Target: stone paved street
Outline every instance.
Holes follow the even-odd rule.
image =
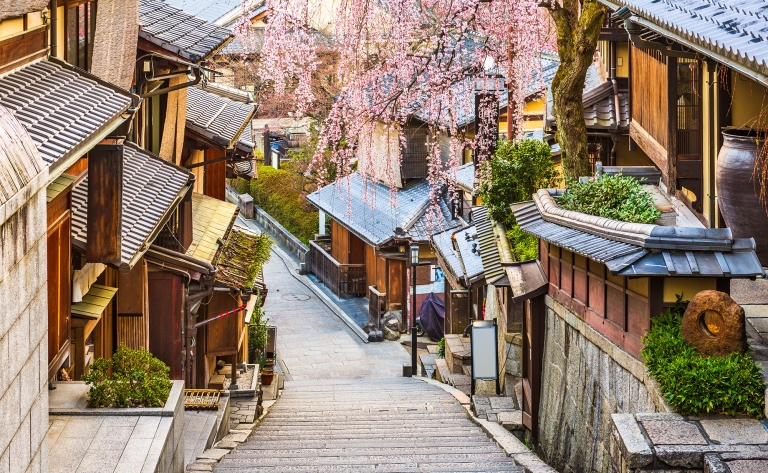
[[[284,471],[430,471],[523,472],[512,459],[469,418],[466,410],[454,397],[435,385],[402,377],[402,364],[410,364],[410,357],[405,349],[397,342],[366,343],[335,314],[306,284],[312,284],[307,277],[297,275],[294,261],[278,250],[265,268],[265,277],[270,289],[264,309],[272,324],[276,325],[279,363],[286,375],[285,390],[247,442],[234,449],[212,467],[215,472]]]

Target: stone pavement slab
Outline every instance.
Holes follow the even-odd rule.
[[[768,444],[768,432],[760,421],[753,419],[718,419],[706,420],[699,421],[712,442],[729,445],[738,444]]]
[[[737,460],[735,461],[725,462],[731,473],[763,473],[768,472],[768,460]]]
[[[685,421],[642,421],[641,423],[652,442],[656,445],[706,445],[707,441],[695,425]]]

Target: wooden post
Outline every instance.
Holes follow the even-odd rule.
[[[264,161],[264,166],[271,166],[271,154],[269,128],[268,126],[265,126],[263,135]]]
[[[677,162],[677,122],[678,118],[677,101],[677,58],[669,56],[667,56],[667,87],[668,129],[667,162],[668,166],[667,173],[668,178],[667,187],[669,195],[674,195],[677,188],[677,172],[676,168]]]
[[[73,380],[81,380],[83,375],[85,374],[86,350],[85,336],[84,332],[85,328],[83,324],[73,324],[74,335],[74,363],[75,367]],[[80,321],[82,320],[78,319],[76,320]]]
[[[179,205],[178,210],[178,240],[184,250],[188,249],[193,240],[192,197],[193,188],[190,188]]]
[[[121,263],[122,221],[123,149],[123,144],[98,144],[88,153],[88,213],[86,255],[87,262],[119,265]]]

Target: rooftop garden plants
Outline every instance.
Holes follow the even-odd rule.
[[[682,415],[723,414],[762,417],[764,401],[764,386],[760,369],[748,353],[733,353],[727,356],[716,356],[704,357],[683,339],[681,332],[682,318],[686,305],[678,301],[676,305],[666,311],[661,315],[652,319],[652,328],[643,339],[645,346],[642,351],[649,373],[656,379],[666,400]]]
[[[599,178],[591,179],[585,182],[569,182],[566,193],[557,199],[558,205],[563,209],[576,211],[588,214],[626,222],[652,224],[661,216],[661,212],[655,207],[652,194],[646,190],[633,177],[617,175],[613,176],[604,175]]]
[[[536,258],[538,254],[538,244],[536,238],[521,231],[509,209],[511,203],[530,200],[532,194],[541,188],[556,187],[560,177],[552,159],[549,145],[539,140],[530,139],[499,141],[495,157],[485,163],[480,171],[481,179],[478,194],[487,208],[492,219],[505,225],[514,258],[518,261],[523,261]]]
[[[136,350],[121,345],[115,354],[110,359],[102,358],[96,359],[91,365],[88,373],[83,376],[83,380],[90,385],[89,394],[89,407],[116,407],[120,408],[161,407],[165,404],[171,389],[172,383],[169,377],[169,367],[155,357],[147,350],[143,348]]]

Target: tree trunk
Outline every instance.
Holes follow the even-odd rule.
[[[561,147],[563,171],[566,178],[575,180],[591,174],[588,149],[586,125],[583,118],[584,111],[582,97],[587,72],[593,61],[594,55],[605,15],[605,8],[595,0],[583,0],[580,5],[579,0],[562,0],[562,7],[555,0],[547,7],[556,25],[557,33],[558,52],[561,62],[552,84],[553,102],[557,129],[556,138]]]

